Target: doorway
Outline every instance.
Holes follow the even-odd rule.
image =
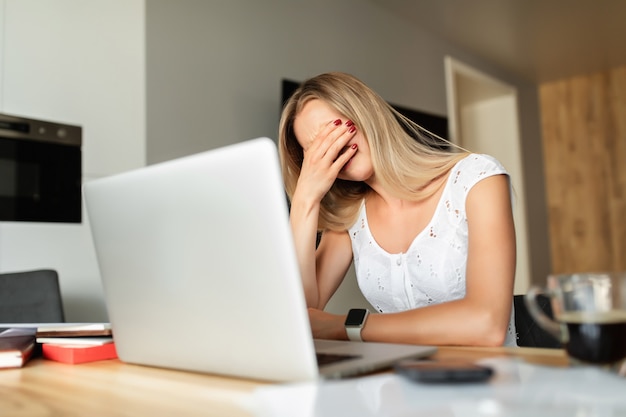
[[[528,242],[526,203],[523,180],[523,171],[521,154],[517,91],[514,87],[479,71],[451,57],[445,57],[445,67],[448,115],[449,125],[449,137],[451,141],[476,153],[488,154],[498,159],[509,172],[513,189],[513,206],[517,240],[517,261],[514,294],[525,294],[530,284],[530,258]]]

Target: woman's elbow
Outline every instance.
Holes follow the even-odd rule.
[[[502,331],[498,329],[492,329],[490,332],[486,332],[485,336],[482,341],[484,341],[483,346],[488,347],[498,347],[503,345],[506,339],[506,329]]]
[[[475,332],[476,337],[475,342],[476,346],[493,347],[502,346],[505,342],[508,329],[508,319],[506,322],[491,312],[487,312],[479,318],[480,324],[476,327],[481,330]]]

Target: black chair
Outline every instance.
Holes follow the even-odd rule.
[[[514,304],[515,324],[518,337],[517,342],[518,346],[525,347],[556,348],[561,348],[562,344],[554,336],[543,329],[539,325],[530,314],[526,306],[524,299],[524,295],[514,295]],[[553,313],[549,297],[539,294],[536,299],[539,306],[548,317],[553,318]]]
[[[57,323],[65,321],[57,271],[47,269],[0,274],[0,323]]]

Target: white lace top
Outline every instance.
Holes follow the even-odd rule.
[[[465,294],[466,265],[468,248],[468,235],[465,203],[469,190],[482,179],[499,174],[508,174],[502,165],[494,158],[488,155],[472,154],[455,164],[450,174],[432,219],[422,232],[416,236],[406,253],[390,254],[380,247],[372,236],[367,220],[365,204],[363,204],[358,220],[349,230],[352,243],[355,269],[359,286],[363,294],[372,306],[382,313],[402,311],[463,298]],[[506,339],[504,345],[516,346],[514,316],[512,311]]]

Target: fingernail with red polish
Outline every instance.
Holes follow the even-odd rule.
[[[357,144],[353,144],[351,147],[352,149],[356,149],[357,148]]]
[[[335,120],[334,123],[333,121],[334,125],[338,126],[342,123],[340,119]]]
[[[345,125],[349,127],[354,125],[354,124],[351,120],[347,120],[349,121],[346,121]]]
[[[356,131],[356,127],[355,126],[351,126],[349,130],[349,133],[354,133]]]

